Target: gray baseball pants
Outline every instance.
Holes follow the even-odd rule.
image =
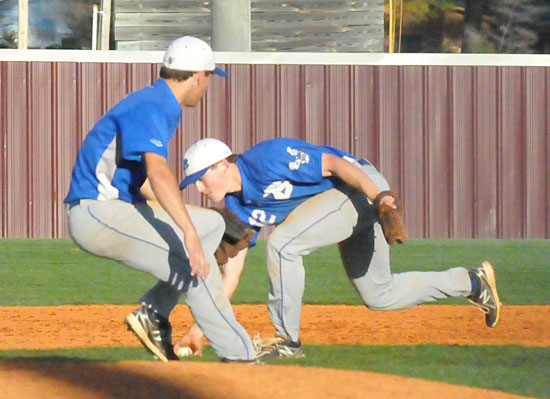
[[[222,217],[216,212],[202,208],[187,206],[187,210],[200,238],[204,252],[210,264],[210,271],[207,277],[200,280],[190,275],[190,268],[182,231],[158,203],[146,203],[133,204],[119,200],[81,200],[79,205],[68,205],[69,230],[72,238],[81,248],[95,255],[117,260],[132,268],[152,274],[160,281],[141,298],[142,303],[149,304],[162,315],[168,318],[170,313],[177,304],[182,293],[186,294],[186,301],[195,320],[218,355],[230,359],[250,360],[255,356],[252,342],[248,334],[235,318],[231,305],[224,291],[220,273],[213,254],[222,237],[225,227]]]
[[[338,244],[344,266],[348,276],[367,307],[373,310],[393,310],[410,308],[418,304],[437,300],[445,297],[468,296],[471,292],[471,284],[467,269],[459,267],[439,272],[409,272],[392,274],[390,267],[389,247],[374,213],[374,209],[364,194],[345,184],[310,198],[295,209],[282,224],[276,227],[268,239],[267,248],[267,263],[270,286],[268,301],[268,311],[278,335],[297,341],[299,336],[302,299],[304,291],[305,275],[302,257],[319,248],[334,244]],[[389,186],[385,178],[371,164],[360,167],[381,190],[388,190]],[[330,295],[330,276],[326,277],[328,295]]]

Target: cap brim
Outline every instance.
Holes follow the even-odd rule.
[[[210,166],[209,166],[205,168],[188,176],[185,177],[184,180],[180,183],[179,188],[182,190],[186,188],[188,186],[194,183],[201,178],[206,173]]]
[[[223,70],[218,67],[214,67],[216,68],[211,72],[214,74],[223,77],[227,77],[227,72]]]

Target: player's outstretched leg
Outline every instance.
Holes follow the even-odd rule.
[[[502,305],[499,298],[496,286],[496,282],[494,270],[492,266],[488,261],[484,261],[480,266],[473,268],[469,270],[469,275],[472,282],[473,289],[471,295],[467,297],[471,302],[482,310],[486,315],[485,317],[487,326],[491,327],[495,327],[499,320],[500,310]]]
[[[138,309],[126,316],[125,321],[128,325],[128,329],[134,332],[146,348],[147,348],[159,359],[165,362],[169,360],[180,360],[175,354],[172,343],[172,327],[169,321],[164,317],[156,312],[150,307],[143,305]]]

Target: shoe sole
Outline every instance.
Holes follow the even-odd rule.
[[[229,363],[237,363],[255,365],[265,365],[267,364],[258,359],[244,360],[238,360],[230,359],[223,357],[220,362],[228,364]]]
[[[290,356],[282,355],[277,356],[278,359],[296,359],[305,358],[306,356],[307,355],[303,352],[293,355]]]
[[[167,358],[153,343],[149,338],[147,332],[143,328],[136,316],[135,317],[132,313],[126,316],[125,321],[140,341],[159,359],[164,362],[168,362]]]
[[[306,356],[305,352],[304,351],[302,347],[300,350],[290,355],[283,353],[282,353],[277,349],[274,350],[273,357],[275,357],[281,359],[294,359],[305,358]]]
[[[496,280],[494,270],[491,264],[487,261],[483,261],[482,266],[487,276],[488,282],[494,297],[496,307],[495,312],[496,310],[496,316],[495,320],[492,325],[486,324],[491,328],[496,326],[499,320],[500,310],[502,305],[499,298],[496,286]]]

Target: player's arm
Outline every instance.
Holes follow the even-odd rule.
[[[362,170],[352,163],[340,157],[326,153],[322,153],[322,175],[325,177],[335,176],[352,186],[364,192],[369,199],[373,201],[381,191],[376,185]],[[389,205],[393,205],[393,197],[388,196],[383,199]]]
[[[230,300],[237,287],[240,281],[240,277],[244,268],[245,260],[247,255],[248,247],[238,252],[238,254],[233,258],[229,258],[228,263],[223,266],[223,271],[222,278],[225,292]]]
[[[157,200],[149,182],[149,178],[148,180],[147,178],[140,189],[141,194],[149,201],[157,201]]]
[[[207,276],[209,271],[209,265],[206,259],[196,230],[183,203],[176,178],[169,167],[166,158],[158,154],[150,152],[144,154],[147,170],[147,175],[151,189],[157,200],[178,226],[183,230],[185,245],[189,253],[189,260],[192,271],[191,274],[201,278]]]
[[[322,153],[322,175],[325,177],[335,176],[339,178],[350,185],[363,191],[372,202],[381,191],[368,176],[364,173],[356,166],[350,162],[340,157],[326,153]]]
[[[224,291],[230,300],[238,286],[242,272],[243,271],[248,248],[245,248],[238,253],[235,257],[229,259],[227,264],[223,266],[222,278]],[[204,335],[199,327],[195,322],[183,337],[175,343],[174,348],[175,353],[178,354],[179,348],[188,347],[191,349],[193,356],[198,356],[202,355],[203,349],[202,339]]]

